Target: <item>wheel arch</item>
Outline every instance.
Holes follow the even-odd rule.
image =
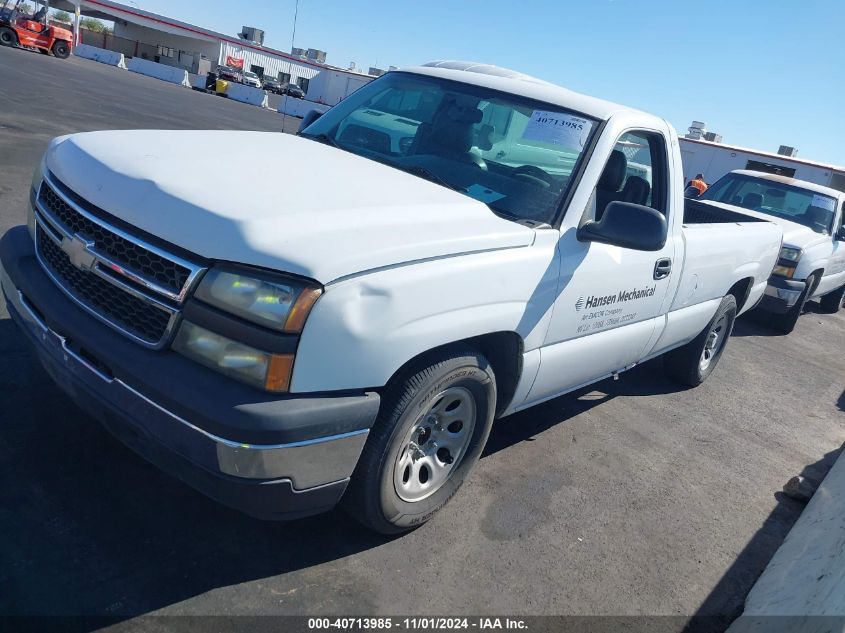
[[[736,300],[737,306],[737,313],[741,312],[750,294],[754,281],[753,277],[746,277],[736,282],[724,295],[733,295]]]
[[[496,403],[496,412],[497,416],[507,409],[515,394],[522,370],[524,343],[523,338],[515,331],[497,331],[450,342],[425,351],[408,360],[392,375],[387,384],[387,386],[405,378],[412,368],[424,363],[430,357],[438,356],[452,348],[457,348],[463,345],[471,347],[486,358],[492,368],[496,381],[497,398]]]

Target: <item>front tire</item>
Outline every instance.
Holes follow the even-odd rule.
[[[495,378],[491,366],[484,356],[468,346],[461,345],[451,347],[415,364],[391,382],[383,396],[381,410],[363,451],[343,500],[344,508],[366,527],[385,534],[396,534],[416,528],[428,521],[453,497],[480,456],[488,437],[495,413],[496,393]]]
[[[70,48],[69,43],[61,40],[57,40],[53,45],[51,49],[54,56],[60,59],[66,59],[70,54]]]
[[[720,359],[732,331],[737,312],[736,298],[732,295],[727,295],[722,300],[713,318],[695,339],[683,346],[669,352],[664,357],[664,367],[668,376],[672,379],[686,386],[695,387],[704,382],[714,370]]]
[[[842,287],[822,297],[819,301],[820,306],[826,313],[834,313],[838,312],[843,302],[843,297],[845,297],[845,284]]]

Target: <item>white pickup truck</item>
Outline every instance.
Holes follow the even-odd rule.
[[[665,120],[494,67],[443,63],[388,73],[351,95],[295,136],[271,133],[191,131],[118,131],[78,134],[54,139],[32,181],[28,226],[11,229],[0,241],[3,292],[15,321],[57,383],[80,405],[141,455],[205,493],[254,516],[279,519],[321,512],[340,502],[363,523],[385,533],[404,531],[424,523],[454,495],[481,454],[493,421],[665,354],[669,375],[690,386],[704,381],[720,359],[736,316],[760,301],[781,247],[781,228],[772,222],[719,209],[685,220],[681,160],[676,133]],[[268,192],[248,197],[212,185],[220,160],[248,167],[255,180],[285,182],[285,200]],[[381,112],[376,105],[404,114],[414,138],[395,145],[361,111]]]
[[[786,334],[793,330],[806,302],[817,298],[822,308],[829,312],[838,312],[845,295],[845,229],[843,225],[845,192],[816,184],[787,177],[745,170],[736,170],[724,176],[688,206],[695,208],[705,207],[737,211],[776,223],[784,230],[784,244],[759,309],[771,313],[771,324]]]

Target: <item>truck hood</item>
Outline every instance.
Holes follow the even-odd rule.
[[[305,276],[324,283],[362,271],[424,259],[530,245],[535,237],[532,229],[498,217],[486,205],[460,193],[390,167],[311,140],[280,133],[225,131],[158,131],[139,130],[83,133],[57,138],[48,150],[46,164],[51,173],[80,197],[129,224],[205,258],[254,265]]]
[[[818,233],[803,225],[757,211],[734,205],[708,200],[697,200],[699,202],[764,220],[769,221],[781,227],[783,231],[783,244],[805,249],[831,240],[831,236]]]

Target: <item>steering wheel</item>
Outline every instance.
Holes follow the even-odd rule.
[[[553,184],[552,177],[542,169],[533,165],[524,165],[514,169],[512,173],[514,177],[522,178],[545,188],[551,188]]]

